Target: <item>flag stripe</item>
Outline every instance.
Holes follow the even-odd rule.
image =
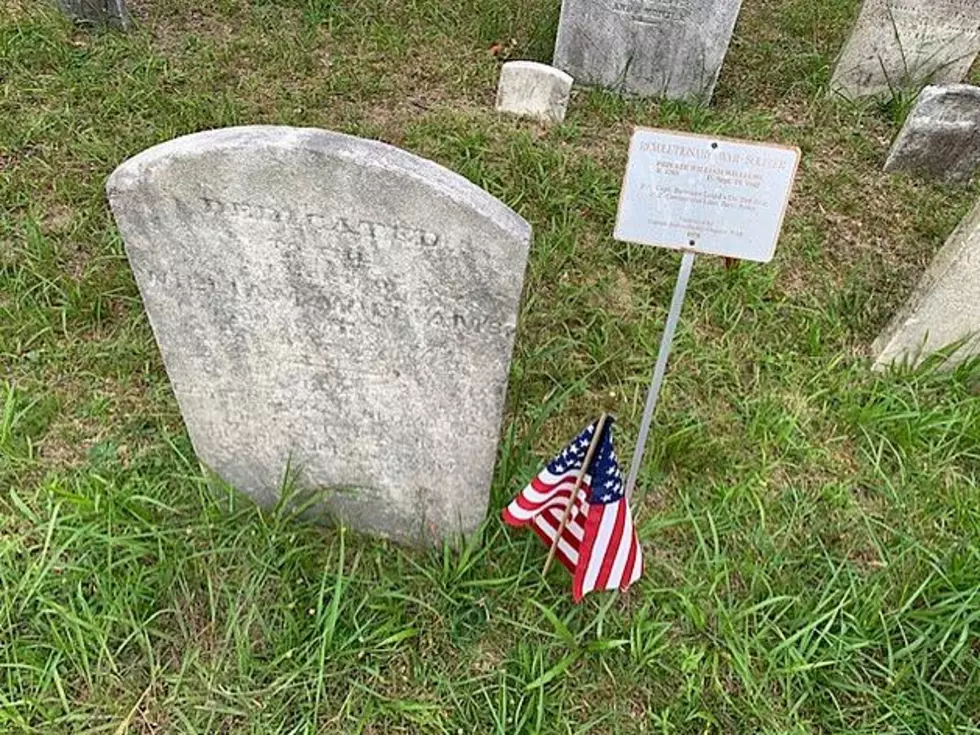
[[[567,492],[558,496],[551,502],[541,504],[529,509],[525,508],[519,503],[513,503],[507,508],[507,512],[520,523],[526,523],[538,514],[551,507],[560,506],[563,510],[567,503],[571,493]]]
[[[550,472],[546,468],[531,482],[544,487],[553,486],[565,480],[570,480],[574,483],[578,476],[579,468],[574,469],[564,473],[556,475]],[[591,484],[592,479],[591,473],[587,473],[582,483]]]
[[[570,518],[565,527],[565,535],[573,541],[577,549],[581,540],[584,536],[584,529],[576,518]],[[548,525],[550,528],[555,530],[560,527],[563,511],[559,513],[557,509],[551,509],[536,518],[534,522]]]
[[[551,502],[542,503],[532,508],[526,508],[522,497],[518,496],[504,511],[504,518],[510,525],[519,526],[529,522],[538,514],[549,510],[560,509],[560,513],[564,513],[571,495],[571,486],[565,490],[559,492],[554,495]],[[578,504],[586,502],[588,488],[579,488],[578,502],[573,510],[573,516],[577,509]]]
[[[598,564],[598,572],[595,584],[595,589],[607,589],[612,569],[621,549],[625,523],[625,514],[623,510],[624,503],[622,501],[611,504],[614,515],[610,536],[605,550]]]
[[[621,539],[616,548],[614,560],[610,565],[610,572],[606,579],[600,581],[599,586],[605,589],[614,589],[618,588],[628,573],[632,571],[632,565],[628,564],[632,557],[635,541],[635,537],[631,515],[623,501],[619,512],[623,520],[623,526],[621,534]],[[609,560],[614,558],[610,555]]]
[[[574,572],[579,560],[579,554],[577,544],[570,543],[563,534],[558,544],[556,550],[556,556],[561,562],[570,572]],[[551,526],[536,522],[532,526],[532,528],[550,550],[557,529]]]
[[[620,582],[619,586],[624,592],[636,578],[635,571],[637,559],[637,555],[639,550],[639,545],[634,533],[629,548],[629,554],[625,566],[628,576],[624,575],[619,578]]]
[[[522,522],[526,522],[546,507],[560,502],[563,512],[574,486],[574,482],[553,488],[549,493],[540,493],[534,492],[532,498],[532,489],[530,485],[515,498],[507,508],[505,512],[519,523],[514,523],[508,520],[511,525],[518,525]],[[591,489],[587,484],[579,487],[579,497],[585,499],[591,491]]]
[[[531,497],[531,493],[526,492],[517,497],[514,502],[520,505],[523,509],[530,510],[539,507],[552,501],[557,497],[562,497],[566,498],[570,497],[575,483],[565,483],[558,486],[547,493],[535,493],[535,497]]]
[[[584,590],[589,591],[596,589],[596,582],[600,572],[603,560],[608,551],[618,515],[616,507],[608,505],[602,506],[602,513],[597,530],[594,543],[586,560],[586,565],[584,583]]]
[[[575,570],[573,581],[573,602],[580,602],[584,595],[589,590],[585,588],[585,578],[589,561],[592,556],[598,530],[603,516],[604,506],[598,505],[589,505],[585,525],[585,535],[580,548],[579,562]]]

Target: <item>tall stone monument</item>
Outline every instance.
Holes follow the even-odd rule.
[[[954,182],[968,182],[980,165],[980,88],[971,85],[955,84],[946,86],[929,86],[924,89],[891,148],[884,170],[891,173],[907,171],[923,177]]]
[[[952,366],[973,355],[980,354],[980,203],[964,220],[939,252],[905,306],[873,344],[875,367],[879,369],[896,362],[917,364],[931,354],[954,345],[959,346],[945,365]]]
[[[132,22],[126,6],[125,0],[58,0],[61,11],[77,22],[99,26],[107,25],[122,30],[127,30],[131,27]]]
[[[729,45],[742,0],[563,0],[553,65],[570,74],[577,82],[644,96],[656,96],[705,102],[710,100]]]
[[[527,223],[502,203],[455,173],[392,146],[322,130],[256,126],[211,131],[182,137],[144,151],[118,167],[107,182],[108,197],[197,457],[222,478],[264,505],[276,503],[288,467],[300,489],[324,490],[327,509],[355,528],[410,543],[436,542],[475,529],[486,514],[531,231]]]
[[[927,83],[940,84],[960,82],[969,70],[980,49],[980,3],[975,0],[864,0],[856,25],[838,60],[831,86],[834,92],[851,99],[869,96],[884,96],[901,89],[917,88]]]

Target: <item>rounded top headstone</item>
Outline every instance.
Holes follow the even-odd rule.
[[[266,506],[276,503],[284,484],[325,494],[322,508],[357,529],[411,543],[436,542],[475,530],[486,514],[531,232],[529,225],[511,209],[464,178],[436,164],[386,144],[317,129],[258,126],[199,132],[151,148],[124,162],[107,181],[108,198],[198,459],[224,480]]]

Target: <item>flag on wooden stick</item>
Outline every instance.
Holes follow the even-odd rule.
[[[503,512],[503,520],[511,526],[520,527],[529,525],[573,575],[573,598],[576,603],[593,590],[625,590],[641,576],[643,567],[642,552],[632,521],[632,516],[624,491],[623,477],[613,445],[611,417],[604,417],[584,430],[536,476]]]

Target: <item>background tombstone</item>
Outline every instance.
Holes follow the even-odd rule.
[[[95,25],[107,25],[124,30],[130,29],[132,23],[124,0],[59,0],[59,5],[64,13],[77,22]]]
[[[408,542],[436,541],[478,527],[486,513],[531,230],[527,223],[499,201],[456,174],[395,147],[321,130],[257,126],[218,130],[182,137],[152,148],[123,163],[109,178],[107,193],[156,338],[197,455],[212,471],[265,506],[276,502],[287,466],[296,469],[299,488],[328,489],[327,506],[353,527]]]
[[[885,95],[902,88],[916,88],[925,83],[953,83],[961,81],[969,70],[980,49],[980,3],[975,0],[864,0],[856,25],[839,58],[831,84],[832,90],[850,99],[868,96]]]
[[[959,84],[942,87],[929,86],[924,89],[892,147],[884,167],[885,172],[909,171],[926,177],[956,182],[968,182],[980,164],[980,87]]]
[[[742,0],[563,0],[553,65],[571,74],[580,83],[596,85],[646,96],[664,96],[674,99],[685,98],[706,102],[710,100],[729,44]]]
[[[573,80],[571,76],[560,70],[550,66],[530,61],[512,61],[504,64],[501,69],[496,106],[497,111],[533,118],[546,123],[561,123],[565,117]]]
[[[939,252],[905,306],[874,343],[875,367],[880,369],[894,362],[920,363],[928,355],[963,340],[963,344],[945,365],[951,366],[972,355],[980,353],[980,203],[964,220]]]

